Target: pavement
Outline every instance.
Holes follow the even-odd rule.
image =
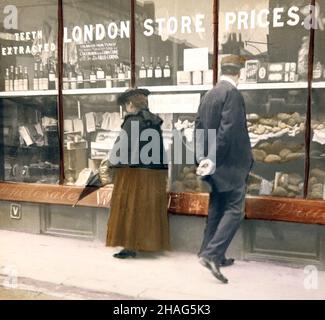
[[[316,267],[294,268],[277,264],[249,261],[236,261],[232,267],[222,268],[223,273],[229,280],[229,284],[223,284],[213,277],[210,271],[198,263],[198,259],[195,254],[186,252],[166,252],[162,254],[141,254],[134,259],[119,260],[111,256],[119,249],[105,247],[103,243],[41,235],[37,235],[7,231],[0,231],[0,299],[59,299],[104,300],[159,299],[184,300],[255,299],[259,300],[270,299],[298,300],[325,299],[325,271],[316,270]]]

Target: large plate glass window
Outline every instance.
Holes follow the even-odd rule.
[[[1,138],[1,179],[7,181],[41,183],[57,183],[59,178],[59,151],[57,118],[57,100],[56,96],[58,84],[57,75],[57,0],[45,0],[41,3],[35,0],[13,1],[3,0],[0,5],[1,18],[0,29],[0,70]]]
[[[309,37],[309,30],[305,26],[309,13],[308,7],[309,1],[297,1],[287,0],[283,1],[267,0],[236,1],[235,8],[233,2],[222,0],[220,4],[219,25],[219,56],[221,60],[225,55],[234,54],[243,56],[246,60],[245,65],[241,72],[239,88],[242,92],[246,104],[247,122],[255,163],[249,179],[247,194],[261,196],[302,197],[304,188],[305,145],[304,145],[307,98],[307,84]]]
[[[131,78],[130,47],[130,1],[98,0],[91,1],[77,0],[64,0],[64,56],[63,61],[64,65],[63,86],[63,90],[88,89],[108,89],[120,87],[129,87]]]
[[[164,144],[169,156],[168,160],[174,164],[170,167],[171,191],[180,192],[198,192],[203,190],[200,181],[195,174],[194,143],[193,137],[195,116],[202,96],[206,89],[212,87],[213,77],[212,65],[213,53],[213,0],[199,3],[193,0],[163,0],[146,1],[138,0],[136,4],[136,84],[140,86],[148,86],[153,93],[149,97],[149,108],[164,120],[163,127]]]
[[[136,74],[137,85],[146,86],[179,85],[208,85],[212,84],[213,31],[212,24],[213,13],[213,1],[198,2],[194,0],[159,0],[149,1],[137,0],[136,5]]]
[[[325,199],[324,187],[325,177],[325,110],[324,106],[325,92],[325,30],[325,22],[324,17],[325,9],[325,5],[322,1],[317,1],[315,9],[315,26],[315,47],[313,73],[312,105],[311,122],[311,137],[310,160],[310,169],[308,191],[308,197],[311,199]]]
[[[63,102],[64,110],[64,159],[65,183],[71,185],[82,186],[86,184],[98,168],[100,163],[108,154],[119,132],[122,121],[123,113],[116,104],[116,98],[119,93],[125,91],[130,85],[131,76],[130,47],[130,1],[100,0],[91,1],[75,0],[64,0],[64,60],[63,90],[64,96]]]

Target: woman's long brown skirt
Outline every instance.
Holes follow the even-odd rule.
[[[116,170],[114,188],[111,203],[110,215],[108,223],[107,246],[121,246],[128,249],[143,251],[156,251],[169,250],[169,230],[167,210],[167,194],[166,190],[167,176],[167,170],[163,170],[136,168],[119,168],[114,170]]]

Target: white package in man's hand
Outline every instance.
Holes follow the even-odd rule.
[[[213,162],[209,159],[205,159],[201,161],[196,171],[196,174],[200,176],[205,176],[210,175],[214,173],[216,168],[215,163]]]

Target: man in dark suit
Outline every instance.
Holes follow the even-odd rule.
[[[251,148],[246,122],[246,114],[244,100],[237,87],[240,71],[243,65],[242,57],[232,55],[223,58],[221,62],[222,75],[219,83],[202,98],[196,120],[196,137],[202,137],[202,143],[197,142],[197,159],[199,163],[197,174],[202,176],[211,185],[211,190],[208,217],[203,240],[199,255],[201,264],[210,269],[214,276],[225,284],[229,281],[220,271],[219,267],[232,265],[235,259],[227,259],[225,253],[238,228],[244,216],[244,210],[246,183],[248,175],[253,163]],[[210,135],[212,129],[215,135]]]

